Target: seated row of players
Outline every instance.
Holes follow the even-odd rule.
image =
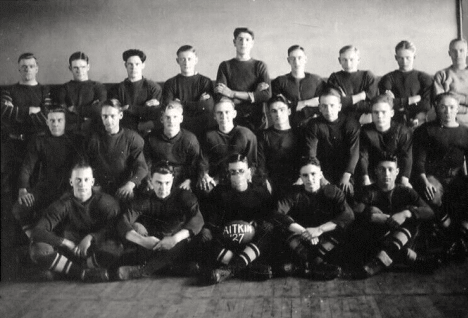
[[[340,115],[340,92],[333,88],[323,90],[319,106],[322,116],[310,121],[306,127],[304,150],[308,158],[331,154],[321,165],[317,159],[299,163],[301,138],[290,128],[288,103],[282,96],[274,97],[269,105],[274,125],[262,132],[259,171],[252,173],[249,165],[257,162],[256,137],[249,129],[234,124],[235,106],[231,100],[221,100],[214,108],[217,127],[206,134],[199,161],[200,147],[194,134],[179,128],[183,118],[181,103],[171,101],[161,116],[165,127],[146,136],[147,159],[152,171],[148,186],[151,190],[149,196],[142,195],[133,201],[135,187],[140,185],[147,173],[143,139],[133,130],[120,127],[123,111],[117,100],[106,101],[101,110],[103,128],[87,138],[85,156],[77,138],[72,138],[65,128],[66,118],[64,108],[51,109],[48,115],[49,134],[39,135],[31,142],[19,181],[23,184],[13,211],[28,236],[38,243],[33,245],[32,257],[37,263],[61,272],[70,272],[73,261],[53,247],[63,245],[83,257],[93,257],[85,267],[78,262],[70,275],[79,276],[86,280],[109,279],[109,271],[89,269],[102,257],[110,262],[106,267],[146,261],[145,267],[121,266],[110,272],[118,279],[144,276],[169,266],[175,260],[200,250],[209,254],[197,257],[208,262],[201,267],[211,269],[205,279],[209,282],[218,282],[240,272],[261,254],[268,255],[284,250],[275,238],[284,238],[296,253],[299,272],[318,279],[333,278],[341,274],[340,266],[327,263],[325,256],[346,236],[345,229],[353,221],[354,215],[345,198],[346,193],[360,222],[373,221],[383,228],[369,234],[368,226],[357,227],[351,241],[383,239],[380,252],[357,271],[348,271],[342,276],[365,277],[389,266],[403,254],[410,261],[417,262],[416,254],[407,245],[414,237],[419,221],[434,218],[434,212],[411,188],[411,183],[395,186],[399,170],[397,164],[406,165],[412,153],[406,142],[412,131],[401,124],[392,124],[392,99],[386,95],[377,97],[372,105],[374,123],[360,127],[354,118]],[[463,159],[468,153],[468,128],[457,124],[458,101],[455,95],[444,93],[437,98],[438,120],[423,125],[415,130],[415,144],[420,192],[432,205],[453,246],[464,249],[467,237],[466,203],[467,181],[463,174]],[[89,190],[94,184],[94,177],[89,166],[75,168],[70,182],[74,189],[73,197],[69,192],[58,199],[65,188],[68,168],[76,157],[87,157],[95,169],[97,184],[106,192],[121,200],[125,215],[117,227],[120,237],[149,250],[123,251],[123,247],[112,240],[101,242],[105,251],[96,250],[96,255],[86,252],[96,235],[97,217],[106,228],[102,232],[112,231],[113,223],[107,217],[117,217],[120,206],[111,196],[96,191],[96,202],[110,200],[115,203],[102,203],[105,209],[112,207],[112,211],[100,212],[98,207],[90,207],[92,191],[78,204],[79,193],[87,192],[79,185],[88,180]],[[355,206],[350,188],[354,167],[348,172],[349,161],[355,166],[359,159],[359,139],[364,140],[369,134],[378,136],[370,139],[368,152],[379,156],[360,156],[367,170],[364,181],[372,179],[375,183],[365,186]],[[234,220],[255,221],[257,234],[247,246],[228,246],[222,238],[223,226]],[[53,235],[54,229],[66,227],[66,222],[72,222],[71,227],[88,227],[93,234],[78,238],[85,230],[69,241]],[[281,198],[275,206],[269,191],[260,184],[250,183],[254,173],[268,176],[274,192]],[[28,183],[38,162],[43,165],[39,181],[32,189]],[[206,199],[191,186],[196,178],[198,162],[201,190],[212,190]],[[269,277],[271,272],[269,265],[251,267],[254,276]],[[297,177],[298,169],[303,185],[287,190]],[[346,182],[332,181],[338,168]],[[76,169],[86,172],[87,177],[75,177]],[[197,199],[190,189],[197,193],[203,205],[201,213]],[[57,199],[43,214],[39,210]],[[227,157],[229,175],[223,174]],[[361,154],[366,151],[365,144],[361,142]],[[401,139],[398,133],[405,128],[406,132]],[[333,237],[321,235],[333,230]],[[345,192],[327,182],[337,183]],[[320,190],[321,196],[308,196]],[[83,218],[92,224],[82,225]],[[216,269],[217,261],[225,265]],[[69,264],[57,268],[53,264]],[[331,160],[338,153],[340,160]],[[179,193],[169,200],[170,193]],[[152,253],[153,247],[158,251],[157,256]],[[351,148],[358,156],[350,155]],[[322,170],[327,180],[322,180]],[[406,219],[412,219],[407,227]]]

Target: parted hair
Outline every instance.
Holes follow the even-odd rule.
[[[22,60],[28,59],[32,59],[32,58],[36,60],[37,63],[37,59],[36,57],[33,53],[27,52],[28,53],[24,53],[20,55],[18,59],[18,63]]]
[[[292,45],[292,46],[288,48],[288,55],[289,57],[290,53],[296,50],[302,50],[305,54],[305,51],[303,47],[299,45]]]
[[[233,33],[234,37],[235,40],[239,34],[242,33],[247,33],[251,35],[252,39],[254,39],[254,32],[248,28],[246,27],[239,27],[235,29]]]
[[[123,52],[122,56],[124,61],[127,62],[128,59],[133,56],[137,56],[140,57],[141,61],[144,63],[146,60],[146,55],[143,51],[136,49],[130,49],[124,52]]]
[[[89,63],[89,57],[83,52],[79,51],[74,53],[69,57],[69,65],[71,65],[73,61],[78,60],[83,60]]]

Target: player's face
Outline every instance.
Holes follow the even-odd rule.
[[[319,110],[322,115],[327,121],[332,122],[333,122],[338,119],[339,112],[341,111],[341,99],[336,96],[331,95],[327,95],[325,96],[321,96],[320,99]]]
[[[216,105],[215,110],[215,119],[219,126],[223,127],[226,126],[233,125],[233,121],[237,114],[232,105],[232,104],[224,102],[221,102]]]
[[[289,109],[287,105],[280,101],[277,101],[270,105],[270,113],[273,123],[277,125],[287,123],[289,122],[289,115],[291,114],[291,110]]]
[[[165,130],[180,130],[180,124],[181,124],[183,120],[183,116],[181,112],[179,110],[175,109],[166,109],[161,118]]]
[[[396,179],[399,173],[396,162],[390,161],[381,161],[376,168],[376,172],[377,180],[379,187],[390,190],[394,188]]]
[[[61,112],[52,112],[48,114],[48,118],[47,123],[50,131],[53,136],[62,136],[65,132],[65,125],[66,121],[65,118],[65,114]]]
[[[449,56],[451,57],[453,65],[463,65],[466,63],[467,55],[467,44],[461,41],[457,41],[450,46],[449,51]]]
[[[139,56],[130,56],[125,63],[125,65],[129,79],[140,78],[142,77],[142,73],[144,68],[145,68],[145,63],[143,63]]]
[[[38,66],[36,61],[33,57],[29,59],[23,59],[19,61],[19,70],[22,81],[27,82],[36,80],[36,76],[38,72]]]
[[[186,51],[184,52],[180,52],[176,60],[180,67],[181,71],[182,74],[187,75],[191,74],[190,75],[195,73],[195,66],[196,66],[198,62],[198,58],[195,53],[194,53],[190,51]]]
[[[163,199],[169,196],[170,195],[174,177],[173,176],[172,174],[168,174],[154,173],[151,180],[152,185],[155,193],[158,198]]]
[[[451,97],[445,97],[440,100],[440,101],[437,106],[437,109],[438,115],[443,124],[447,126],[456,124],[456,116],[458,111],[459,105],[458,101]]]
[[[248,187],[248,183],[250,175],[250,170],[246,162],[236,162],[234,163],[229,163],[228,168],[232,188],[238,191],[242,191],[246,189]]]
[[[360,58],[358,54],[353,50],[349,50],[339,55],[339,62],[341,65],[344,71],[349,72],[353,72],[357,71],[360,60]]]
[[[243,32],[238,35],[234,40],[234,46],[236,47],[236,51],[237,53],[242,55],[246,54],[250,54],[251,49],[253,48],[254,42],[253,38],[252,37],[249,33]]]
[[[304,51],[300,49],[299,49],[292,51],[289,55],[287,60],[291,67],[291,69],[296,71],[299,70],[304,70],[305,66],[307,62],[307,56],[306,56]]]
[[[377,103],[372,106],[372,120],[375,125],[379,128],[389,128],[391,124],[391,118],[392,118],[394,114],[394,110],[392,109],[388,103]]]
[[[101,112],[101,116],[106,132],[113,134],[119,132],[120,126],[119,124],[121,119],[123,118],[123,112],[122,112],[115,108],[110,106],[103,106]]]
[[[412,51],[407,49],[402,49],[398,50],[395,56],[395,58],[399,66],[399,70],[405,72],[407,72],[413,70],[413,66],[415,55],[416,54]]]
[[[88,167],[89,168],[82,168],[74,169],[70,179],[70,183],[73,189],[74,196],[82,201],[85,201],[91,197],[92,193],[92,188],[94,184],[94,179],[92,169]]]
[[[322,173],[321,168],[315,165],[309,164],[310,165],[303,166],[300,170],[300,177],[304,185],[306,191],[311,192],[317,192],[320,187],[320,181],[322,177]]]
[[[88,80],[88,72],[90,68],[89,64],[84,60],[80,59],[76,60],[74,60],[69,67],[69,68],[73,75],[73,79],[76,81],[84,81]]]

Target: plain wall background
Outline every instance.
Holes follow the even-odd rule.
[[[361,69],[369,69],[380,76],[398,67],[394,59],[394,46],[402,39],[412,40],[418,48],[415,68],[433,74],[438,70],[449,66],[451,62],[447,54],[449,41],[457,36],[456,0],[266,0],[87,0],[54,0],[24,1],[0,1],[0,85],[10,84],[18,81],[17,58],[23,52],[33,52],[38,56],[40,69],[38,79],[42,84],[53,84],[64,83],[72,78],[68,70],[68,58],[74,51],[83,51],[89,55],[91,67],[90,78],[103,82],[120,82],[127,76],[121,56],[124,49],[139,48],[148,55],[144,76],[157,81],[164,81],[178,73],[179,68],[175,61],[175,52],[181,45],[190,44],[196,47],[199,55],[198,71],[214,80],[220,62],[234,57],[235,51],[232,42],[234,27],[247,26],[255,31],[255,46],[251,56],[267,63],[271,78],[289,72],[290,68],[286,61],[287,48],[295,43],[305,47],[309,60],[306,71],[326,77],[341,68],[337,60],[339,48],[348,44],[355,44],[361,51]]]

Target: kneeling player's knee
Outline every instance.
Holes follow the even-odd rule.
[[[32,261],[39,264],[43,262],[44,259],[47,259],[52,255],[56,253],[56,251],[52,245],[42,242],[36,242],[31,244],[29,252],[30,252],[30,257]]]

